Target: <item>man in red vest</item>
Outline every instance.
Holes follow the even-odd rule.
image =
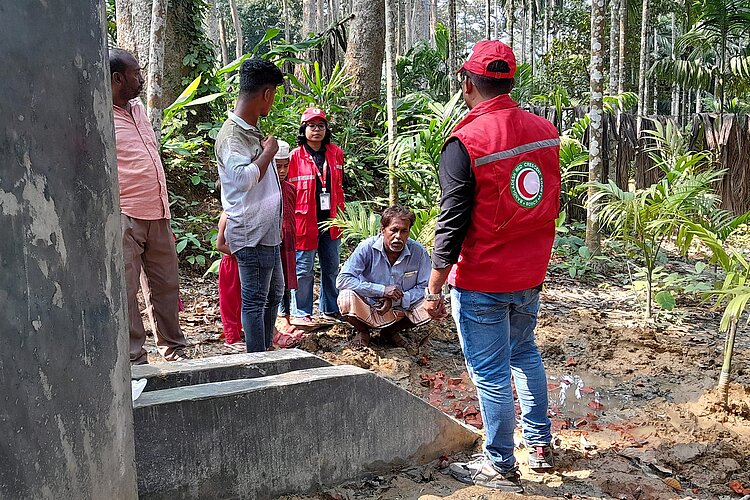
[[[558,130],[548,121],[520,109],[509,95],[514,83],[516,61],[512,49],[500,41],[479,41],[461,69],[463,97],[470,111],[456,127],[443,149],[440,160],[441,210],[436,230],[431,276],[426,293],[426,310],[434,317],[441,317],[446,312],[441,291],[446,279],[451,285],[451,305],[468,371],[477,388],[486,434],[483,456],[471,462],[450,464],[451,474],[460,481],[506,491],[523,492],[514,453],[515,410],[511,382],[512,375],[520,404],[523,436],[529,451],[529,467],[535,470],[550,470],[553,465],[545,370],[534,339],[539,303],[539,294],[551,253],[560,198],[559,139]]]

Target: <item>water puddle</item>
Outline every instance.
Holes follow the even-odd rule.
[[[613,378],[607,378],[588,373],[552,374],[548,373],[548,393],[550,412],[553,417],[569,420],[573,422],[593,415],[597,416],[622,409],[629,405],[631,398],[624,391],[621,381]]]

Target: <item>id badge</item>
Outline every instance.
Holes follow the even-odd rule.
[[[330,210],[331,206],[330,205],[330,193],[324,192],[323,191],[320,195],[320,206],[321,210]]]

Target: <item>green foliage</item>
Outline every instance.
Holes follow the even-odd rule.
[[[219,254],[215,246],[217,235],[216,223],[218,218],[207,214],[200,215],[190,215],[172,218],[172,229],[176,238],[176,250],[181,260],[194,268],[203,269],[210,260]],[[212,228],[207,230],[206,226]]]
[[[612,261],[609,257],[603,253],[592,255],[584,240],[579,236],[575,234],[567,234],[569,229],[559,226],[565,229],[556,237],[553,249],[555,255],[561,257],[561,261],[550,264],[554,268],[561,269],[567,271],[571,278],[582,278],[594,271],[599,264]]]
[[[559,38],[553,39],[548,52],[542,56],[540,63],[541,68],[537,72],[537,83],[540,89],[553,89],[559,86],[567,90],[572,98],[581,99],[588,95],[589,86],[589,79],[588,68],[590,56],[590,40],[586,42],[589,46],[582,46],[579,38],[570,34],[564,34]]]
[[[636,106],[638,98],[636,94],[632,92],[625,92],[612,96],[603,96],[603,108],[605,113],[609,114],[613,114],[618,111],[625,111]],[[590,125],[590,118],[588,113],[575,121],[569,130],[564,133],[580,141],[583,139],[587,130]]]
[[[379,234],[381,221],[380,215],[368,208],[369,203],[354,201],[346,204],[344,211],[338,212],[335,218],[321,222],[320,226],[325,229],[335,226],[342,230],[342,239],[344,243],[352,242],[357,243],[369,237]]]
[[[372,203],[355,201],[347,203],[344,211],[338,213],[336,217],[320,223],[321,227],[325,229],[335,226],[342,230],[342,239],[344,243],[352,243],[357,244],[364,239],[381,234],[381,215],[374,211]],[[421,243],[429,252],[433,248],[435,227],[439,213],[436,207],[431,209],[413,210],[416,217],[415,223],[411,226],[410,238]]]
[[[109,42],[111,47],[117,47],[117,34],[116,17],[115,0],[106,0],[106,28]]]
[[[613,237],[622,241],[634,251],[633,257],[643,262],[647,284],[646,317],[651,317],[652,297],[655,270],[664,242],[676,232],[681,220],[689,220],[701,213],[702,200],[710,193],[712,184],[724,174],[711,169],[708,155],[703,152],[688,152],[683,148],[684,140],[678,131],[670,126],[664,127],[656,123],[656,130],[650,132],[656,144],[651,153],[652,158],[663,173],[663,177],[659,182],[635,192],[624,192],[611,181],[607,185],[597,182],[591,183],[597,191],[589,202],[600,204],[600,224],[613,230]]]
[[[581,142],[570,137],[561,136],[560,151],[561,187],[561,208],[565,214],[570,213],[570,204],[579,203],[580,195],[586,191],[586,182],[588,178],[588,166],[589,154]]]
[[[657,265],[652,272],[651,277],[653,288],[654,299],[661,308],[671,312],[676,306],[676,297],[682,294],[694,294],[703,295],[711,290],[712,286],[707,281],[704,272],[706,264],[699,261],[687,272],[668,272],[663,265]],[[645,268],[641,268],[632,273],[632,289],[638,292],[642,292],[648,290],[648,276]]]
[[[535,84],[531,66],[525,62],[517,66],[515,77],[515,83],[510,96],[517,102],[523,105],[529,103],[534,92],[534,86]]]
[[[315,106],[321,107],[328,113],[346,113],[349,99],[348,92],[351,86],[351,79],[337,63],[330,78],[323,78],[319,64],[315,61],[311,71],[302,65],[301,72],[303,77],[300,81],[293,75],[287,75],[293,84],[293,89],[300,99],[302,107]]]
[[[448,74],[447,62],[448,56],[448,31],[442,23],[438,23],[436,34],[436,49],[425,42],[421,42],[414,46],[404,55],[398,57],[395,66],[398,85],[398,95],[402,96],[416,92],[428,92],[437,100],[441,101],[449,99],[449,82],[452,75]]]
[[[722,111],[729,100],[746,95],[750,88],[750,56],[748,52],[750,17],[750,4],[745,0],[694,0],[690,3],[691,10],[699,15],[690,29],[678,38],[675,48],[679,55],[679,59],[661,58],[650,68],[651,73],[679,84],[689,89],[704,90],[714,94],[718,103],[718,108]]]
[[[418,94],[410,96],[402,101],[402,105],[399,109],[399,116],[410,121],[409,125],[399,126],[399,132],[393,150],[395,169],[394,173],[400,181],[401,195],[411,208],[431,209],[438,205],[440,195],[439,178],[439,164],[442,148],[454,128],[465,112],[463,101],[460,93],[456,93],[445,105],[433,100],[427,94]],[[411,108],[405,108],[407,103],[411,103]]]

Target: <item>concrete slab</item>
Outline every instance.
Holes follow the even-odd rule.
[[[228,381],[144,393],[134,404],[138,482],[140,499],[235,498],[273,498],[283,494],[309,492],[357,478],[367,472],[385,471],[402,464],[427,462],[439,456],[470,448],[479,437],[475,432],[409,393],[367,370],[349,366],[329,366],[252,379]]]
[[[146,378],[148,380],[145,391],[150,391],[232,380],[262,377],[293,371],[326,366],[331,366],[328,362],[314,355],[298,349],[285,349],[263,353],[251,353],[211,357],[185,361],[133,366],[130,371],[132,379]]]

